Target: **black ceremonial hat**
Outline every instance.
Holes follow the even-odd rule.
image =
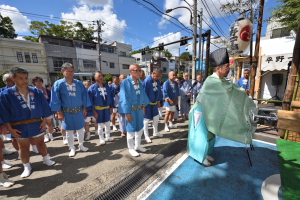
[[[226,48],[221,48],[216,50],[210,54],[210,62],[212,66],[212,67],[216,67],[221,65],[229,63],[229,56]]]

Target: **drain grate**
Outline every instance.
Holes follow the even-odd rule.
[[[159,154],[153,158],[148,162],[139,168],[139,169],[120,181],[112,187],[103,193],[99,196],[94,199],[96,200],[119,200],[124,199],[132,193],[146,181],[152,176],[175,156],[179,153],[185,148],[187,147],[187,141],[182,139],[187,138],[188,134],[185,134],[181,139],[173,143],[170,147],[164,150]]]

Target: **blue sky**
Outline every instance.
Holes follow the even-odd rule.
[[[51,0],[53,1],[37,0],[24,1],[16,0],[2,0],[0,4],[0,11],[2,15],[11,17],[15,27],[16,31],[19,35],[30,35],[28,28],[32,21],[43,21],[47,20],[53,23],[60,23],[57,19],[50,17],[52,16],[70,20],[73,22],[80,21],[84,24],[100,19],[107,23],[102,27],[105,31],[102,35],[107,42],[116,41],[127,43],[132,45],[133,49],[138,49],[147,44],[151,47],[163,42],[166,43],[177,40],[184,36],[192,36],[192,32],[185,30],[180,30],[184,28],[179,22],[172,20],[177,26],[169,22],[153,12],[154,11],[159,13],[154,7],[142,0]],[[232,16],[224,16],[223,20],[220,15],[224,15],[219,8],[221,3],[230,2],[234,0],[202,0],[207,3],[223,32],[228,36],[229,34],[229,25],[234,21],[237,14]],[[159,9],[163,11],[167,8],[172,8],[180,6],[188,6],[183,0],[148,0],[152,3]],[[184,9],[177,9],[170,13],[186,26],[190,26],[189,21],[190,15],[188,10]],[[202,4],[200,0],[198,0],[199,3],[198,8],[203,7],[205,17],[217,33],[222,36],[220,32],[213,23]],[[270,17],[267,9],[277,4],[277,0],[268,0],[265,4],[264,18]],[[178,55],[179,44],[175,44],[167,47],[174,55]],[[153,10],[151,11],[137,3],[138,1]],[[45,15],[49,17],[41,18],[31,14]],[[207,25],[203,23],[203,29],[206,30],[208,29]],[[191,5],[193,0],[187,0]],[[262,34],[265,34],[265,24]],[[181,52],[186,50],[182,47]],[[218,34],[212,32],[213,36]],[[191,51],[191,45],[188,50]]]

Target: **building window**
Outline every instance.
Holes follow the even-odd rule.
[[[19,62],[23,62],[23,59],[22,52],[16,52],[17,54],[17,58]]]
[[[50,38],[49,44],[59,45],[59,40],[51,39]]]
[[[54,71],[61,71],[61,66],[66,62],[68,62],[72,64],[72,58],[65,58],[53,57],[53,63]]]
[[[101,61],[103,62],[107,65],[105,66],[108,66],[107,61]]]
[[[92,50],[96,50],[96,46],[95,45],[91,46],[93,45],[83,45],[83,48],[86,49]]]
[[[167,70],[164,66],[163,71],[164,72],[168,71]]]
[[[82,45],[78,43],[75,43],[75,47],[80,48],[82,48]]]
[[[129,69],[129,67],[130,65],[123,64],[122,67],[124,69]]]
[[[126,56],[126,52],[124,52],[120,51],[120,56]]]
[[[285,29],[281,28],[282,29],[276,29],[272,30],[272,38],[278,38],[288,36],[290,36],[290,31],[289,31]]]
[[[108,52],[110,53],[114,53],[114,48],[112,47],[108,47]]]
[[[89,69],[96,69],[96,61],[94,60],[85,60],[84,58],[83,63],[84,68]]]
[[[110,62],[110,68],[115,68],[114,63]]]
[[[26,63],[31,63],[30,54],[27,52],[25,52],[24,55],[25,55],[25,59]]]
[[[37,53],[36,55],[36,53],[32,53],[32,57],[33,63],[38,63]]]

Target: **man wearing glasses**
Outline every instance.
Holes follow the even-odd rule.
[[[132,64],[129,69],[130,71],[130,76],[122,82],[120,89],[119,114],[126,114],[127,145],[129,149],[129,153],[134,157],[138,157],[140,154],[136,151],[145,152],[148,150],[140,145],[141,141],[141,137],[143,132],[144,108],[150,103],[148,98],[146,94],[141,80],[139,80],[141,77],[141,70],[140,66],[136,64]]]
[[[79,147],[79,150],[84,151],[88,151],[88,148],[83,146],[84,140],[84,134],[85,120],[87,113],[87,107],[91,106],[90,97],[89,99],[88,93],[81,81],[74,79],[74,69],[72,63],[64,63],[61,70],[65,78],[59,80],[54,83],[52,92],[51,101],[52,102],[51,109],[57,113],[59,120],[62,120],[62,126],[65,131],[66,129],[66,136],[68,141],[68,145],[70,149],[69,157],[75,157],[74,136],[74,131],[77,131]]]

